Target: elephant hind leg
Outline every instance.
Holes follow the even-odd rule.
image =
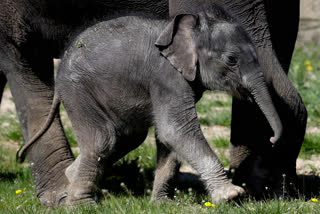
[[[134,135],[134,137],[120,136],[118,132],[115,131],[115,127],[107,121],[105,123],[105,127],[88,125],[90,118],[85,119],[79,115],[85,123],[79,124],[79,122],[74,125],[77,136],[80,149],[80,154],[71,166],[66,171],[66,175],[71,183],[68,192],[67,204],[71,205],[76,204],[89,203],[96,204],[101,196],[100,185],[102,178],[105,173],[105,170],[110,168],[112,164],[137,147],[143,142],[147,134],[147,129],[145,132]]]
[[[176,153],[170,150],[156,137],[157,153],[157,162],[154,181],[152,195],[150,199],[154,201],[161,200],[167,198],[173,198],[174,194],[174,187],[176,183],[177,177],[181,163],[178,158]]]
[[[65,172],[67,177],[70,181],[70,185],[68,191],[67,202],[66,200],[67,205],[82,204],[87,204],[88,203],[95,204],[99,201],[100,191],[98,187],[98,183],[103,174],[104,163],[106,162],[106,155],[99,152],[96,145],[100,144],[113,145],[115,141],[115,135],[107,135],[105,131],[99,130],[99,128],[93,128],[77,126],[75,129],[78,138],[78,142],[80,149],[80,154],[73,163],[69,166]]]

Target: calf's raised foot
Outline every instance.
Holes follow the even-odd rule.
[[[227,184],[227,185],[220,187],[214,190],[214,191],[211,195],[213,201],[216,202],[220,202],[227,201],[238,198],[239,197],[245,193],[245,190],[241,187],[231,184]]]

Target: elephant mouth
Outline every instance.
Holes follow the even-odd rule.
[[[253,96],[247,88],[240,86],[238,86],[235,90],[231,90],[231,93],[232,97],[233,97],[237,99],[245,101],[250,101],[248,102],[254,103],[255,101]]]

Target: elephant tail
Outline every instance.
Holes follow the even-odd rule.
[[[23,163],[25,159],[27,152],[28,149],[45,133],[50,127],[58,111],[60,104],[60,100],[58,94],[55,92],[51,108],[47,119],[45,123],[39,131],[23,146],[17,151],[16,157],[16,161],[20,163]]]

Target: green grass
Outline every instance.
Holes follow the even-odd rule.
[[[220,148],[228,148],[229,144],[229,139],[221,137],[217,137],[219,138],[215,138],[211,139],[211,142],[215,147]]]
[[[308,120],[308,126],[320,127],[320,65],[320,49],[319,45],[315,45],[312,43],[308,43],[301,46],[297,46],[294,53],[290,69],[289,76],[298,90],[307,108],[309,117]],[[311,67],[308,68],[308,60]]]
[[[231,122],[231,108],[232,98],[231,96],[224,93],[218,92],[206,92],[202,98],[197,104],[197,109],[199,120],[202,125],[206,125],[209,126],[213,125],[230,126]]]
[[[0,140],[3,141],[11,141],[16,142],[20,145],[23,145],[24,143],[24,139],[23,135],[19,121],[15,112],[5,112],[7,113],[1,115],[0,118]]]
[[[300,151],[299,157],[306,159],[309,159],[311,156],[312,155],[316,154],[320,154],[320,135],[318,134],[306,134],[304,141],[304,142]]]
[[[302,199],[292,200],[286,200],[276,199],[268,201],[256,201],[251,199],[247,199],[238,203],[234,202],[217,204],[213,207],[207,207],[203,204],[211,199],[205,194],[199,194],[191,189],[185,191],[175,190],[175,200],[161,203],[150,203],[150,191],[146,191],[139,195],[134,194],[130,189],[122,187],[116,190],[104,191],[104,196],[98,206],[78,206],[74,208],[59,207],[53,208],[48,208],[41,206],[36,196],[31,173],[29,169],[15,163],[13,157],[14,151],[8,150],[0,147],[0,204],[1,213],[96,213],[150,213],[154,214],[159,213],[237,213],[242,214],[251,213],[255,214],[266,213],[289,213],[318,213],[320,208],[320,203]],[[120,161],[118,167],[130,161],[134,161],[150,149],[147,145],[140,150],[134,151],[132,155],[125,157],[122,163]],[[138,163],[147,166],[151,163],[150,158],[140,158]],[[135,183],[139,183],[138,178],[127,171],[126,176]],[[21,193],[17,194],[16,190],[21,190]]]

